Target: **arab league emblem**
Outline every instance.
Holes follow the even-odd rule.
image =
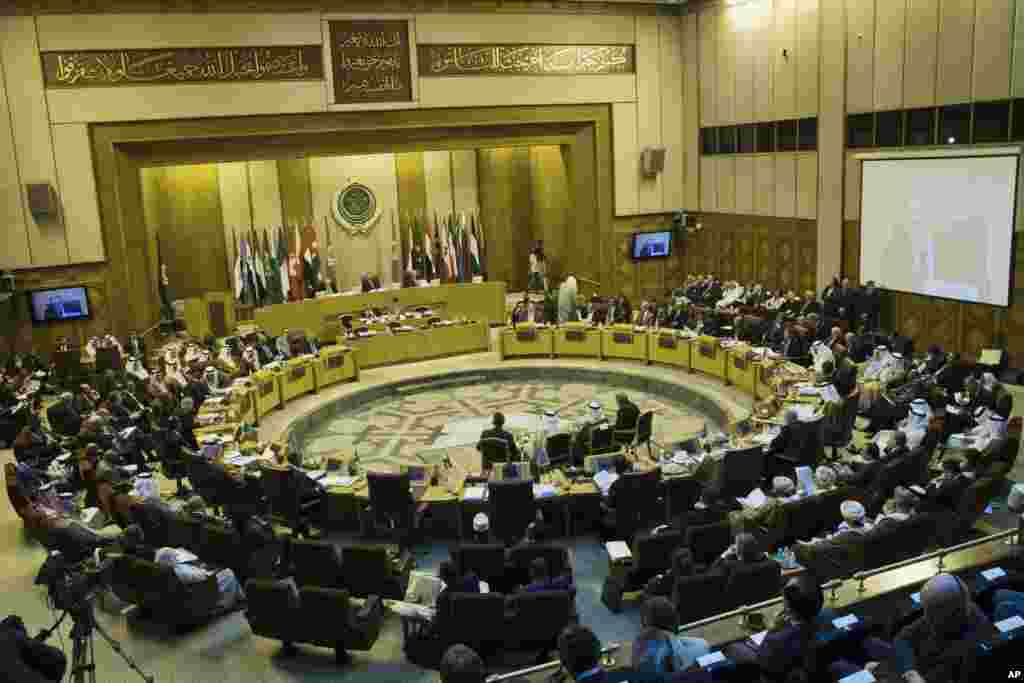
[[[381,213],[380,207],[373,192],[369,187],[357,182],[352,182],[335,194],[332,204],[332,212],[335,220],[348,234],[353,236],[369,234]]]

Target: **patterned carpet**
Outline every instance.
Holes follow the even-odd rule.
[[[615,396],[620,390],[614,387],[577,383],[535,382],[483,384],[431,389],[365,404],[360,409],[334,418],[314,428],[305,439],[304,450],[307,455],[323,455],[356,446],[361,461],[422,462],[435,465],[443,455],[442,445],[451,444],[453,432],[478,434],[479,427],[487,423],[495,411],[503,411],[510,423],[524,421],[530,416],[538,416],[548,409],[555,409],[563,421],[573,421],[586,415],[590,401],[599,400],[608,416],[613,417],[616,405]],[[653,410],[655,442],[661,426],[672,425],[673,430],[692,425],[693,431],[701,430],[706,418],[691,408],[659,396],[631,391],[627,395],[644,411]]]

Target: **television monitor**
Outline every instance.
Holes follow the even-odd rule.
[[[91,313],[87,289],[84,285],[60,288],[35,290],[28,292],[29,302],[33,323],[42,324],[57,322],[90,319]]]
[[[669,229],[664,231],[638,232],[633,234],[632,256],[633,260],[643,260],[657,258],[665,258],[671,256],[672,242],[672,233]]]

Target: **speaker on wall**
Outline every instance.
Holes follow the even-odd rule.
[[[643,148],[641,155],[641,171],[644,176],[652,177],[657,175],[663,171],[665,162],[666,148],[662,146],[653,146]]]
[[[29,206],[31,214],[35,217],[48,217],[57,215],[58,211],[56,194],[52,186],[48,183],[29,183],[26,187]]]

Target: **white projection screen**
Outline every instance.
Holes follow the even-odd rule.
[[[862,190],[860,276],[862,283],[872,280],[885,289],[1001,306],[1009,304],[1010,273],[1019,155],[1009,153],[999,156],[951,156],[945,157],[864,159],[862,163]]]

